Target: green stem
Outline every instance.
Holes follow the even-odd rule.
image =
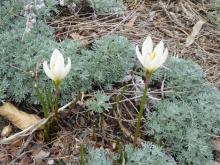
[[[42,110],[44,114],[45,119],[46,117],[47,119],[49,115],[47,107],[42,93],[38,87],[37,84],[35,87],[38,98],[39,101],[42,107]],[[50,126],[49,123],[46,123],[46,124],[43,131],[45,140],[48,141],[49,139],[49,130]]]
[[[80,165],[85,165],[85,149],[83,144],[81,144],[80,147]]]
[[[56,82],[54,83],[55,87],[55,107],[54,112],[56,117],[58,117],[59,102],[60,100],[60,83],[58,82],[57,84]]]
[[[49,122],[51,121],[49,121],[45,124],[44,131],[44,137],[46,141],[49,141],[50,137],[49,137],[50,123]]]
[[[152,73],[153,72],[146,72],[146,76],[145,85],[144,92],[141,100],[140,109],[138,115],[138,120],[136,126],[134,138],[133,145],[135,148],[137,144],[137,141],[139,134],[140,129],[141,121],[143,114],[145,102],[147,96],[148,86],[149,83],[151,79]]]
[[[46,119],[49,115],[47,109],[46,102],[45,104],[44,98],[42,94],[42,93],[38,87],[37,85],[36,87],[35,87],[38,98],[39,101],[42,107],[42,110],[44,114],[44,116]]]
[[[51,93],[51,91],[49,90],[50,89],[45,87],[46,97],[48,110],[50,113],[53,109],[53,99]]]

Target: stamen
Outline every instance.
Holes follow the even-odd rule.
[[[153,59],[154,61],[154,57],[155,58],[157,53],[155,52],[151,53],[149,53],[148,55],[152,61]]]

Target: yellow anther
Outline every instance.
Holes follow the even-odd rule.
[[[154,58],[155,58],[157,53],[155,52],[151,53],[148,54],[148,55],[150,58],[150,60],[154,60]]]

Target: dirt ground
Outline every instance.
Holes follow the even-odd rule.
[[[122,14],[105,14],[85,13],[85,11],[77,11],[71,15],[58,15],[47,23],[55,29],[55,34],[58,40],[62,40],[68,38],[75,40],[80,40],[83,45],[87,47],[96,39],[102,36],[112,34],[123,35],[136,44],[141,44],[146,36],[150,34],[153,38],[157,42],[163,39],[169,49],[169,54],[187,59],[191,59],[201,65],[206,74],[206,78],[215,86],[220,89],[220,29],[216,24],[216,17],[214,9],[214,2],[211,0],[175,0],[159,1],[147,0],[139,1],[127,0],[126,3],[128,10]],[[96,118],[96,116],[88,115],[82,107],[78,107],[72,111],[64,112],[61,117],[63,121],[53,139],[48,143],[44,143],[40,134],[36,133],[27,137],[22,140],[18,140],[9,145],[0,145],[0,161],[4,164],[30,164],[30,162],[40,164],[51,164],[58,163],[62,164],[68,160],[77,162],[79,158],[80,153],[79,149],[81,144],[91,145],[92,146],[108,148],[110,154],[113,149],[113,144],[117,142],[113,139],[117,139],[115,132],[123,132],[116,135],[125,137],[122,140],[126,143],[132,140],[127,137],[131,136],[128,127],[135,124],[134,116],[129,113],[122,119],[120,112],[102,114],[105,115],[93,122],[91,119]],[[220,160],[218,151],[215,151],[216,161]],[[101,124],[105,131],[98,129]],[[135,107],[130,108],[135,111]],[[97,128],[95,133],[93,128]]]

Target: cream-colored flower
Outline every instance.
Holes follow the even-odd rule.
[[[153,72],[161,66],[162,66],[165,61],[166,61],[168,54],[168,49],[166,48],[164,48],[164,44],[163,41],[160,41],[159,44],[156,45],[154,49],[153,48],[153,42],[150,36],[148,36],[145,40],[142,46],[142,52],[139,51],[139,48],[140,47],[136,46],[136,53],[139,60],[146,70],[150,72]]]
[[[43,68],[47,76],[51,79],[56,83],[60,83],[60,82],[69,72],[71,68],[71,62],[70,58],[68,58],[68,62],[66,66],[65,66],[64,62],[64,58],[63,56],[58,49],[55,49],[52,54],[50,61],[50,65],[49,67],[47,61],[44,61],[43,66]]]

